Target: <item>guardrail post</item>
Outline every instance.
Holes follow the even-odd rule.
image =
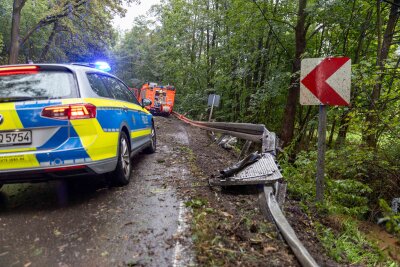
[[[277,145],[276,140],[277,138],[275,133],[273,132],[269,132],[265,127],[264,130],[262,141],[262,152],[265,153],[270,153],[275,156],[276,156],[276,149]]]

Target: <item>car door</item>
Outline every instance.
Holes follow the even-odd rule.
[[[131,134],[132,146],[132,150],[140,147],[150,141],[151,137],[151,129],[152,125],[151,118],[147,111],[142,108],[132,93],[124,83],[113,77],[109,76],[104,76],[104,82],[109,91],[113,98],[122,102],[123,104],[123,114],[124,120],[128,125],[130,129]]]

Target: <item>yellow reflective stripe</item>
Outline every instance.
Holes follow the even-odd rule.
[[[119,132],[104,132],[102,128],[97,119],[85,119],[83,120],[71,120],[71,123],[78,135],[81,141],[83,146],[91,159],[94,160],[101,160],[116,157],[117,152]]]
[[[142,130],[137,130],[131,131],[131,138],[137,138],[143,136],[150,135],[151,133],[151,129],[144,129]]]
[[[108,107],[123,108],[127,108],[133,110],[142,111],[146,110],[140,106],[133,103],[122,101],[110,99],[98,98],[85,98],[84,101],[86,103],[90,103],[96,106],[101,107]]]
[[[0,170],[3,170],[8,169],[6,170],[13,169],[26,168],[39,167],[40,165],[35,156],[36,155],[30,154],[24,154],[26,155],[10,156],[0,156]]]
[[[22,123],[15,108],[15,103],[1,103],[0,106],[0,114],[3,116],[4,120],[2,124],[0,126],[0,131],[7,130],[22,129],[23,127]]]
[[[15,153],[29,151],[35,151],[38,149],[34,148],[16,148],[12,149],[8,149],[2,150],[0,148],[0,153]]]
[[[71,98],[69,99],[62,99],[62,104],[67,104],[90,103],[98,107],[102,107],[121,108],[128,108],[132,110],[142,111],[143,112],[147,114],[150,114],[150,112],[144,108],[136,104],[128,102],[111,99],[103,98],[83,98],[85,99],[77,98]]]
[[[61,99],[61,103],[64,105],[69,104],[77,104],[84,103],[83,99],[79,98],[68,98],[66,99]]]
[[[14,156],[16,155],[10,156],[4,155],[3,153],[14,153],[26,151],[35,151],[37,148],[15,148],[9,149],[0,150],[0,154],[3,154],[0,158],[0,170],[26,168],[39,167],[40,165],[36,158],[35,154],[29,154]],[[22,123],[15,108],[15,103],[0,103],[0,113],[4,118],[4,122],[0,126],[0,130],[2,131],[6,130],[23,129]]]

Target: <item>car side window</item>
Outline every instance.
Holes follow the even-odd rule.
[[[132,102],[135,104],[140,105],[139,102],[136,97],[134,93],[128,88],[127,87],[127,92],[131,95],[132,99],[131,103]]]
[[[128,88],[122,83],[118,80],[114,78],[108,76],[104,76],[103,78],[107,87],[109,92],[111,93],[114,98],[120,100],[138,104],[136,99],[134,98],[133,94],[130,93]]]
[[[111,97],[104,83],[101,75],[93,73],[88,73],[87,76],[88,79],[91,87],[94,92],[98,95],[102,97],[107,97],[107,98]]]
[[[124,92],[128,95],[129,101],[129,102],[139,105],[139,103],[131,90],[129,90],[129,88],[124,84],[118,80],[116,80],[124,90]]]

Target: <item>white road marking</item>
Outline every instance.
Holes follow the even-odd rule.
[[[181,238],[183,238],[183,233],[188,229],[187,216],[188,210],[185,205],[186,204],[182,201],[181,201],[179,206],[178,225],[177,231],[175,237],[176,235],[177,239],[174,251],[173,262],[173,267],[181,267],[191,265],[192,261],[190,253],[183,245],[181,242]]]

